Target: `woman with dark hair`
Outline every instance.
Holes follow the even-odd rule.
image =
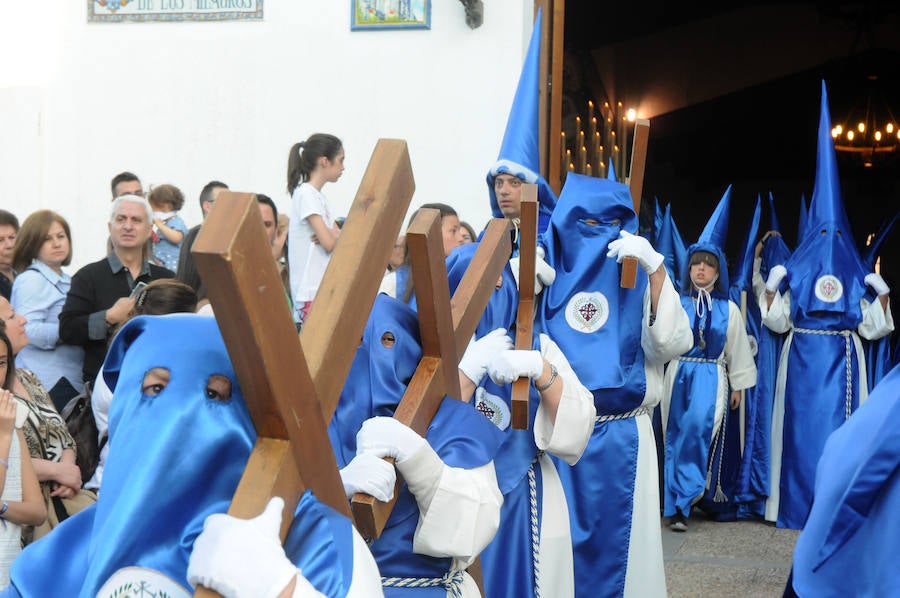
[[[83,389],[82,370],[84,351],[81,346],[62,344],[59,337],[59,315],[64,305],[71,282],[71,276],[61,268],[70,264],[72,251],[69,225],[62,216],[49,210],[41,210],[30,214],[21,227],[13,255],[14,268],[20,273],[15,280],[10,301],[14,309],[28,321],[25,328],[29,343],[19,351],[16,358],[16,365],[32,372],[48,391],[58,410]]]
[[[0,589],[9,584],[9,566],[21,550],[21,525],[40,525],[47,516],[40,488],[30,460],[21,458],[21,447],[26,443],[21,428],[24,422],[25,410],[16,408],[18,404],[9,390],[16,380],[15,368],[11,366],[13,359],[12,343],[5,333],[5,325],[0,324],[0,380],[2,384],[0,391],[0,464],[4,465],[0,479],[0,518],[3,524],[0,530]]]
[[[31,459],[31,464],[40,483],[44,501],[66,511],[66,516],[74,514],[95,501],[94,493],[82,491],[82,471],[76,463],[75,442],[42,384],[31,372],[17,367],[14,379],[7,390],[11,391],[25,413],[22,428]],[[0,318],[5,324],[13,355],[17,355],[29,342],[25,329],[28,321],[17,313],[5,298],[0,297]],[[22,529],[22,541],[24,545],[45,535],[52,529],[54,523],[48,522],[37,527],[27,526]],[[57,521],[65,517],[57,515]]]

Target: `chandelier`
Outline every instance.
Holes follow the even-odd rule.
[[[861,158],[865,167],[871,168],[880,157],[897,151],[900,146],[900,128],[877,85],[877,76],[871,75],[867,77],[869,84],[867,93],[848,114],[844,120],[833,126],[831,134],[835,144],[835,151],[856,154]]]

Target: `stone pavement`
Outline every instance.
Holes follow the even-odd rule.
[[[773,524],[755,521],[715,522],[705,519],[702,513],[695,512],[689,521],[689,530],[683,533],[671,532],[667,519],[663,518],[663,544],[668,595],[672,598],[734,598],[743,597],[762,598],[782,596],[790,571],[792,554],[799,532],[775,528]]]

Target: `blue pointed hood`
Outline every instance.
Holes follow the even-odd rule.
[[[670,212],[668,216],[669,223],[673,240],[673,245],[675,250],[676,264],[680,276],[687,271],[688,265],[688,255],[687,250],[688,246],[680,232],[674,219],[674,215]]]
[[[764,280],[766,280],[770,269],[776,265],[783,265],[789,258],[791,254],[791,250],[787,245],[782,236],[775,235],[768,238],[765,243],[761,255],[760,274]],[[779,227],[774,205],[774,199],[773,194],[769,192],[770,230],[781,232]],[[783,292],[788,288],[785,280],[780,285],[779,290]]]
[[[774,197],[771,191],[768,193],[769,211],[769,221],[770,219],[769,229],[774,231],[781,232],[777,215],[775,208]]]
[[[541,8],[536,17],[532,35],[509,116],[500,151],[497,160],[490,170],[487,176],[491,207],[494,217],[504,217],[500,209],[494,189],[494,178],[500,174],[512,174],[529,183],[538,185],[539,218],[539,232],[545,230],[557,199],[551,188],[540,172],[539,119],[539,63],[541,39]]]
[[[817,159],[815,183],[807,217],[806,230],[812,230],[824,226],[833,225],[845,235],[849,235],[851,231],[843,203],[837,167],[836,153],[831,135],[831,119],[826,87],[823,79],[822,84],[822,93],[817,145]]]
[[[731,276],[731,286],[739,291],[751,291],[752,283],[752,276],[754,256],[754,249],[758,233],[761,214],[761,198],[758,194],[753,216],[750,223],[742,248],[733,269]]]
[[[867,272],[854,242],[841,198],[835,152],[830,132],[831,128],[826,88],[823,80],[821,108],[818,136],[817,164],[814,191],[805,223],[803,237],[786,265],[788,273],[787,279],[791,292],[792,317],[797,326],[809,326],[802,316],[807,315],[820,321],[826,317],[834,321],[833,325],[848,329],[854,329],[861,320],[860,299],[865,293],[864,278]]]
[[[660,231],[665,217],[658,198],[654,197],[654,214],[653,233],[650,239],[653,245],[656,246]]]
[[[889,236],[900,215],[900,212],[895,212],[894,216],[882,226],[876,234],[871,243],[864,249],[862,257],[865,265],[868,270],[874,269],[874,265],[880,254],[883,245],[885,241]]]
[[[546,250],[546,260],[556,271],[556,280],[542,292],[535,317],[535,326],[555,341],[566,356],[581,382],[593,392],[601,413],[630,411],[642,403],[646,391],[641,344],[641,315],[648,276],[638,276],[635,289],[622,289],[619,284],[621,268],[614,259],[606,257],[608,243],[619,238],[622,230],[635,234],[639,226],[628,185],[605,179],[569,173],[542,243]]]
[[[613,181],[617,181],[617,177],[613,161],[611,157],[608,160],[607,179]]]
[[[801,194],[799,210],[797,236],[797,245],[801,244],[807,228],[808,212],[805,194]]]
[[[671,280],[676,288],[680,293],[687,262],[687,255],[686,248],[677,230],[671,214],[671,204],[668,204],[662,217],[655,245],[656,250],[664,256],[664,264]]]
[[[697,251],[705,251],[716,255],[719,261],[719,279],[715,287],[719,291],[726,292],[730,285],[728,271],[724,251],[727,234],[732,187],[730,184],[725,191],[716,208],[704,228],[697,242],[688,248],[688,258]],[[691,289],[690,272],[689,266],[684,274],[685,282],[682,288]]]

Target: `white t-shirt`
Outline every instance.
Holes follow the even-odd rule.
[[[310,215],[319,214],[327,227],[334,227],[334,221],[327,204],[325,196],[308,182],[304,182],[293,190],[291,198],[289,233],[290,287],[295,307],[313,300],[321,282],[330,259],[330,254],[320,245],[310,240],[314,232],[307,219]]]

